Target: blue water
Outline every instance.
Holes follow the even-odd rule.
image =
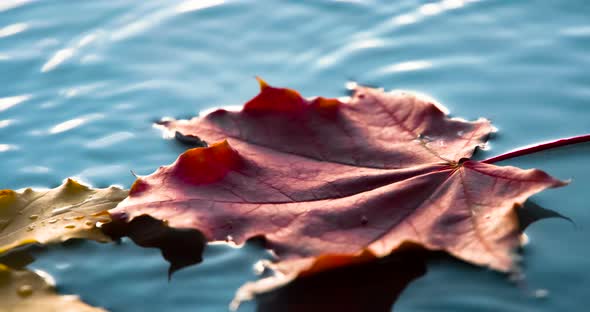
[[[500,129],[482,158],[536,142],[590,132],[590,1],[469,1],[449,0],[440,2],[359,0],[339,1],[164,1],[52,1],[0,0],[0,188],[55,187],[72,175],[98,188],[113,184],[129,187],[134,179],[129,170],[144,175],[174,160],[183,148],[162,136],[151,124],[165,115],[183,119],[211,107],[242,103],[257,93],[256,74],[273,84],[292,87],[307,95],[342,96],[348,80],[382,87],[416,90],[438,99],[456,116],[473,119],[484,115]],[[590,245],[590,206],[587,199],[590,180],[590,144],[584,144],[504,162],[526,168],[539,167],[562,179],[572,179],[572,185],[533,197],[542,206],[560,211],[575,220],[576,226],[555,219],[535,224],[527,232],[532,240],[524,252],[525,282],[517,285],[501,275],[451,260],[430,261],[428,275],[411,284],[396,304],[396,311],[579,311],[590,304]],[[87,243],[53,247],[32,264],[56,277],[59,292],[79,294],[86,302],[116,311],[224,311],[238,286],[255,277],[251,266],[265,253],[253,246],[242,250],[219,246],[209,247],[203,264],[179,271],[169,283],[166,277],[167,266],[157,250],[143,249],[125,241],[122,245]],[[247,303],[239,311],[255,311],[255,303]]]

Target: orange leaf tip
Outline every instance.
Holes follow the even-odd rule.
[[[286,88],[279,88],[271,86],[259,77],[257,77],[260,87],[260,93],[244,105],[243,112],[272,112],[295,113],[303,111],[304,107],[307,102],[297,91]]]
[[[258,81],[260,87],[260,91],[263,91],[265,88],[270,87],[268,83],[260,77],[258,76],[256,76],[256,80]]]
[[[144,192],[149,189],[149,184],[141,178],[138,178],[133,184],[130,189],[129,197],[130,196],[134,196]]]
[[[70,178],[69,177],[63,186],[63,192],[73,194],[83,191],[89,190],[90,189],[86,186],[81,184],[74,180]]]
[[[182,154],[171,168],[174,176],[185,182],[193,184],[206,184],[215,182],[221,180],[229,172],[239,168],[241,158],[237,151],[232,148],[226,140],[225,140],[204,148],[197,148],[191,149]]]
[[[359,254],[355,255],[347,255],[329,254],[321,255],[316,258],[311,266],[299,272],[298,276],[309,276],[321,272],[341,267],[364,263],[368,262],[377,258],[377,256],[369,250],[365,249]]]

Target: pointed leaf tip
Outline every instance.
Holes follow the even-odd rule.
[[[266,88],[270,87],[268,83],[260,77],[258,76],[255,77],[258,82],[260,87],[260,91],[262,91]]]
[[[69,193],[75,193],[89,190],[89,187],[78,182],[71,178],[68,178],[63,186],[63,191]]]

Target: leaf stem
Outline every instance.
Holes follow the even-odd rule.
[[[503,154],[483,160],[482,162],[490,164],[509,159],[530,154],[559,147],[574,144],[586,142],[590,142],[590,134],[586,134],[584,135],[576,136],[568,138],[560,139],[520,149]]]

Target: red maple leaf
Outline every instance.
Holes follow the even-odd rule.
[[[483,144],[493,128],[487,120],[471,122],[448,118],[442,108],[431,100],[404,92],[387,93],[376,89],[357,87],[348,101],[320,98],[306,100],[293,90],[272,87],[261,81],[261,92],[236,113],[221,109],[191,120],[167,121],[162,124],[170,130],[216,143],[210,146],[188,150],[171,165],[162,167],[152,174],[138,179],[131,188],[130,196],[111,212],[112,218],[128,222],[143,214],[166,222],[170,228],[197,229],[210,241],[231,241],[240,244],[253,237],[264,237],[266,246],[277,255],[274,268],[287,276],[286,281],[294,277],[387,255],[408,244],[417,245],[429,250],[443,251],[465,261],[507,272],[514,266],[512,254],[519,244],[519,223],[516,210],[530,196],[547,188],[565,185],[544,172],[469,160],[475,149]]]

